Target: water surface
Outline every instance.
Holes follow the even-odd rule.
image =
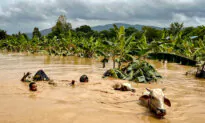
[[[184,73],[192,67],[183,66],[173,63],[164,64],[157,61],[149,61],[153,66],[157,68],[160,73],[163,77],[158,83],[148,84],[139,84],[131,83],[136,89],[136,93],[115,91],[112,89],[112,85],[117,82],[126,82],[128,81],[114,79],[110,78],[106,79],[102,79],[102,73],[113,66],[111,62],[106,65],[106,68],[102,68],[102,65],[99,60],[75,57],[74,56],[68,57],[24,55],[20,54],[0,54],[0,123],[34,123],[38,122],[43,123],[69,123],[103,123],[107,122],[116,123],[123,123],[128,122],[130,123],[143,122],[150,123],[148,122],[157,123],[172,122],[201,123],[205,121],[205,79],[197,79],[191,76],[185,76]],[[141,106],[138,101],[133,101],[138,99],[146,87],[153,88],[159,88],[166,87],[165,96],[171,100],[172,107],[166,107],[168,113],[164,119],[156,119],[146,108]],[[22,83],[20,80],[24,72],[30,71],[34,74],[38,69],[43,69],[48,75],[52,79],[57,82],[57,86],[48,85],[46,82],[38,82],[38,92],[29,92],[27,83]],[[74,80],[79,81],[79,77],[83,74],[88,75],[90,82],[86,84],[79,84],[75,87],[68,86],[68,81],[61,81],[64,80]]]

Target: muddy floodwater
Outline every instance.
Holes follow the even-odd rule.
[[[184,73],[191,68],[173,63],[164,64],[158,61],[149,61],[159,72],[164,77],[158,83],[148,84],[139,84],[131,83],[136,89],[136,93],[116,91],[112,89],[112,85],[117,82],[127,82],[129,81],[109,78],[103,79],[102,75],[107,69],[112,68],[112,62],[106,64],[106,68],[102,68],[102,65],[99,60],[82,58],[71,56],[73,57],[40,56],[16,54],[0,54],[0,123],[69,123],[150,123],[148,122],[157,123],[205,123],[205,79],[197,79],[191,76],[185,76]],[[138,99],[146,87],[153,88],[161,88],[166,87],[165,96],[169,98],[172,104],[172,107],[165,106],[167,110],[167,114],[164,119],[157,119],[144,107],[139,104]],[[24,72],[30,72],[34,74],[38,69],[43,69],[50,78],[57,82],[57,86],[50,85],[46,82],[37,82],[38,90],[37,92],[30,92],[28,89],[28,83],[22,83],[20,80]],[[85,84],[79,84],[79,78],[83,73],[89,76],[89,83]],[[76,80],[78,84],[74,87],[69,86],[69,80]]]

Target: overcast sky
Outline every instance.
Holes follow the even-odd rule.
[[[40,30],[49,28],[55,25],[57,19],[59,15],[64,15],[67,17],[67,21],[71,23],[73,28],[77,27],[81,25],[88,25],[92,26],[101,25],[117,22],[122,22],[130,24],[140,24],[157,26],[162,27],[168,27],[171,22],[184,22],[184,26],[196,26],[205,24],[205,0],[0,0],[0,29],[6,30],[9,34],[13,33],[17,33],[18,31],[25,32],[32,32],[34,27],[38,27]]]

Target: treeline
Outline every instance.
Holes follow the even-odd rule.
[[[5,51],[14,52],[24,52],[37,53],[42,52],[46,54],[53,55],[64,55],[62,56],[76,55],[82,57],[87,57],[104,56],[104,60],[108,58],[108,57],[112,57],[113,61],[117,61],[118,63],[126,61],[127,59],[131,59],[131,55],[136,55],[140,58],[150,53],[163,52],[175,54],[190,58],[196,60],[205,60],[204,53],[205,55],[205,26],[191,27],[183,27],[183,23],[171,23],[169,28],[159,29],[153,28],[148,26],[144,26],[141,30],[131,27],[127,28],[114,26],[108,30],[104,30],[99,32],[92,30],[90,26],[86,25],[81,26],[75,29],[72,29],[72,26],[69,22],[68,24],[65,16],[61,15],[58,19],[56,23],[52,28],[52,32],[47,35],[43,36],[36,26],[33,31],[33,36],[30,40],[27,35],[23,33],[8,35],[5,30],[0,30],[0,49]]]

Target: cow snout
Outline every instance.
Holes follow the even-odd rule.
[[[157,109],[156,113],[157,113],[158,116],[162,116],[166,115],[166,110],[164,109]]]
[[[166,113],[166,110],[164,109],[160,109],[161,114],[162,113]]]

